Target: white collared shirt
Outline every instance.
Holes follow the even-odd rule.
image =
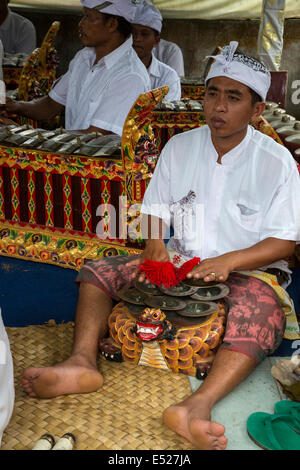
[[[68,71],[54,85],[49,95],[52,99],[66,107],[66,130],[83,130],[93,126],[121,135],[125,120],[130,109],[139,95],[151,89],[150,80],[145,67],[132,47],[132,38],[130,37],[119,47],[94,64],[96,56],[94,48],[87,47],[78,52],[70,63]]]
[[[0,448],[1,446],[2,436],[10,420],[13,411],[15,399],[14,379],[13,362],[9,341],[3,322],[0,307]]]
[[[180,79],[176,71],[167,65],[159,61],[152,52],[152,60],[150,65],[147,69],[150,77],[151,85],[152,89],[158,88],[164,86],[169,86],[169,91],[165,98],[166,100],[171,101],[180,100],[181,96],[181,86]]]
[[[188,257],[198,256],[201,260],[236,250],[248,248],[269,237],[296,241],[300,241],[300,180],[296,163],[288,150],[269,137],[249,126],[246,136],[240,144],[222,157],[222,164],[217,163],[218,156],[212,142],[209,127],[205,126],[174,136],[165,146],[159,159],[153,176],[145,194],[141,211],[162,218],[173,226],[177,231],[168,243],[168,249],[177,251]],[[280,261],[271,264],[288,271],[286,262]]]
[[[8,9],[8,14],[5,20],[0,26],[0,39],[2,42],[5,52],[11,54],[21,53],[30,54],[36,47],[36,33],[35,28],[32,22],[26,18],[16,13],[12,12]]]
[[[168,65],[176,71],[179,77],[184,77],[185,73],[184,68],[184,61],[182,52],[179,46],[172,42],[162,39],[161,38],[159,43],[153,50],[155,57],[160,61]]]

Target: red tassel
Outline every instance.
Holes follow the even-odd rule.
[[[189,260],[183,264],[180,268],[177,268],[177,278],[178,282],[179,282],[187,277],[186,276],[196,265],[200,263],[200,258],[194,257],[193,259]]]
[[[145,262],[139,265],[139,270],[145,273],[148,280],[153,284],[159,286],[163,285],[165,288],[169,288],[175,286],[181,281],[186,278],[187,273],[191,271],[200,261],[200,258],[196,258],[196,257],[184,263],[180,268],[176,268],[170,261],[160,262],[153,261],[145,258]]]
[[[159,286],[163,284],[166,288],[170,287],[176,283],[176,276],[173,264],[169,261],[163,262],[158,262],[147,259],[146,258],[145,262],[140,265],[138,269],[144,272],[148,280],[153,284]]]

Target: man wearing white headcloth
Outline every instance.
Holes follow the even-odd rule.
[[[170,260],[174,250],[187,260],[197,256],[202,260],[186,277],[226,283],[230,291],[226,298],[227,316],[225,335],[202,385],[190,396],[183,401],[167,408],[163,414],[164,423],[171,429],[190,441],[197,449],[221,450],[227,447],[224,425],[211,420],[211,412],[215,404],[242,382],[264,358],[278,347],[285,331],[286,317],[280,300],[290,279],[290,273],[285,259],[294,252],[296,241],[300,239],[299,176],[296,164],[288,150],[269,137],[255,130],[249,123],[263,113],[267,91],[270,85],[270,74],[261,63],[237,51],[237,42],[232,42],[216,57],[207,77],[204,108],[207,125],[175,136],[164,147],[144,197],[141,212],[151,228],[151,237],[143,232],[147,247],[139,257],[111,257],[86,263],[78,274],[79,298],[76,315],[76,331],[72,359],[55,368],[41,369],[35,368],[24,371],[23,388],[32,396],[52,397],[61,394],[96,390],[103,382],[95,363],[99,340],[107,333],[107,320],[112,308],[112,299],[118,300],[117,290],[131,286],[139,271],[138,277],[141,282],[145,277],[138,268],[146,259],[162,262]],[[165,244],[165,233],[170,225],[184,227]],[[175,220],[177,211],[188,220]],[[273,273],[272,282],[267,282],[269,269]],[[159,231],[153,232],[152,227],[158,227]]]
[[[48,96],[29,102],[18,102],[7,100],[6,110],[9,114],[14,113],[38,120],[48,120],[60,113],[65,109],[66,129],[87,132],[97,131],[122,135],[123,124],[131,107],[139,95],[151,89],[149,77],[145,68],[132,48],[131,23],[135,14],[136,4],[135,0],[113,0],[106,2],[99,0],[80,0],[83,5],[84,15],[79,24],[79,35],[82,42],[85,47],[77,53],[71,62],[68,70],[54,85]]]
[[[162,17],[158,9],[153,5],[143,0],[137,7],[135,16],[132,27],[133,47],[141,60],[147,69],[150,77],[152,90],[153,89],[168,85],[169,89],[166,99],[170,101],[180,100],[181,96],[181,86],[180,79],[176,71],[156,58],[153,52],[153,48],[160,42],[160,34],[162,26]]]
[[[181,50],[179,46],[173,42],[160,38],[160,40],[153,49],[153,53],[156,58],[161,62],[169,66],[176,71],[179,77],[185,77],[184,60],[183,55]],[[147,2],[148,4],[152,4],[151,0],[142,0]]]

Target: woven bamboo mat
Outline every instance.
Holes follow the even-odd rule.
[[[178,374],[145,366],[137,366],[126,363],[115,363],[99,357],[98,366],[104,377],[104,384],[100,391],[88,394],[76,394],[48,399],[40,399],[29,397],[23,390],[20,384],[20,379],[24,368],[35,366],[49,366],[62,361],[70,355],[73,338],[73,323],[55,325],[50,321],[47,325],[18,328],[7,328],[15,369],[15,408],[10,422],[4,433],[1,450],[22,450],[31,449],[40,436],[46,432],[50,433],[57,439],[67,432],[73,433],[77,439],[76,449],[81,450],[188,450],[193,448],[188,442],[167,428],[162,421],[162,413],[165,408],[183,399],[191,393],[188,377],[182,374]]]

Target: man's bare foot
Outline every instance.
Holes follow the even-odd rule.
[[[197,398],[193,397],[189,397],[189,398],[178,404],[170,406],[164,411],[163,416],[164,423],[171,429],[192,443],[197,449],[206,450],[224,450],[227,445],[227,439],[224,434],[225,430],[224,426],[218,423],[210,421],[210,410],[206,404]]]
[[[97,368],[80,356],[69,357],[69,359],[52,367],[32,368],[26,369],[23,373],[21,382],[24,390],[30,397],[50,398],[66,394],[81,393],[89,393],[97,390],[102,386],[103,378]]]

